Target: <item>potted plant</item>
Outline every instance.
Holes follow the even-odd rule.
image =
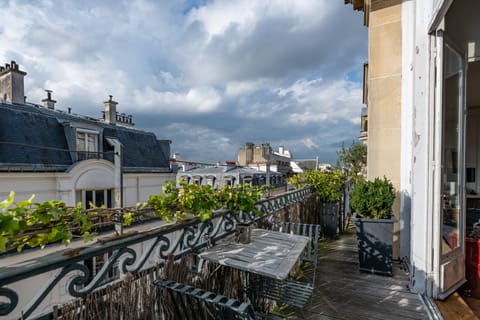
[[[322,227],[324,235],[329,238],[336,238],[338,227],[338,216],[341,197],[342,199],[342,188],[345,182],[345,176],[341,170],[335,169],[337,170],[320,171],[322,170],[310,170],[305,173],[305,176],[297,175],[290,178],[289,183],[297,187],[299,187],[306,184],[312,187],[320,201],[320,207],[319,222]]]
[[[382,179],[376,177],[373,181],[363,180],[359,181],[354,186],[351,193],[350,204],[354,213],[353,221],[356,226],[356,230],[359,260],[360,271],[365,272],[392,276],[392,270],[393,225],[395,221],[392,217],[392,208],[395,198],[395,192],[392,183],[385,177]]]

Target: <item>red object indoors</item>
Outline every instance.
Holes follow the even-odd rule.
[[[476,298],[480,298],[480,247],[480,239],[466,238],[465,241],[465,259],[466,257],[465,268],[467,283],[463,286],[463,290],[465,294]]]

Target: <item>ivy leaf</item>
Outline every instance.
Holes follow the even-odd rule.
[[[10,235],[15,235],[20,229],[19,221],[12,216],[14,215],[2,214],[0,222],[0,229],[1,231]]]
[[[123,221],[122,225],[124,226],[128,226],[131,225],[134,219],[133,217],[133,213],[132,212],[128,212],[123,215]]]
[[[63,213],[64,215],[64,210],[63,210],[59,208],[55,208],[53,209],[49,212],[54,219],[57,220]]]
[[[87,231],[83,235],[84,242],[88,242],[93,241],[97,234],[95,233],[91,233]]]
[[[0,252],[5,252],[6,250],[6,246],[8,242],[8,238],[4,236],[0,236]]]
[[[70,244],[72,237],[71,231],[66,228],[63,226],[57,226],[53,228],[52,228],[51,232],[49,236],[49,242],[55,242],[61,240],[63,244]]]
[[[199,218],[201,222],[204,222],[210,219],[212,215],[212,213],[207,211],[204,211],[200,213]]]
[[[82,215],[80,219],[82,224],[82,230],[81,228],[82,233],[84,233],[91,229],[91,228],[93,224],[90,219],[89,220],[87,215]]]
[[[8,208],[13,204],[14,200],[14,195],[15,195],[14,191],[11,191],[9,195],[9,198],[0,202],[0,210],[2,210],[2,211]]]

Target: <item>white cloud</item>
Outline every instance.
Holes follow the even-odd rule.
[[[157,91],[148,86],[142,90],[134,90],[134,104],[146,111],[154,113],[162,112],[163,113],[182,113],[186,112],[191,113],[202,113],[215,111],[221,101],[221,97],[215,89],[210,87],[195,87],[190,89],[185,93],[166,91]]]
[[[257,91],[264,90],[271,86],[271,82],[264,79],[256,79],[258,80],[244,81],[236,81],[228,82],[225,89],[225,97],[232,97],[243,96],[248,95]]]
[[[192,1],[116,0],[55,1],[40,0],[27,2],[17,1],[0,2],[0,36],[4,45],[0,46],[0,65],[15,59],[28,74],[25,80],[26,95],[29,101],[39,103],[45,96],[44,89],[52,89],[59,108],[72,107],[75,113],[99,116],[104,102],[111,93],[119,104],[119,111],[134,115],[136,126],[154,131],[160,139],[171,139],[173,149],[198,160],[235,159],[237,149],[247,141],[280,143],[300,157],[332,149],[331,145],[352,140],[358,130],[361,96],[361,82],[348,82],[345,75],[361,69],[361,64],[366,56],[366,30],[362,26],[362,16],[341,1],[323,0],[263,0],[199,1],[198,7],[185,7]],[[206,145],[211,146],[212,153],[203,152]],[[179,123],[175,130],[164,129]]]
[[[279,0],[273,1],[236,0],[232,1],[213,1],[197,9],[192,9],[189,13],[185,28],[190,32],[193,28],[198,31],[195,38],[189,38],[187,42],[181,43],[174,59],[183,65],[183,70],[193,84],[198,82],[219,85],[229,80],[242,81],[260,77],[264,78],[295,77],[300,73],[324,70],[330,77],[332,73],[330,69],[348,69],[354,62],[351,52],[362,50],[362,39],[347,27],[355,23],[355,19],[345,19],[342,25],[334,25],[335,19],[347,10],[344,4],[328,0],[309,0],[295,1]]]
[[[331,0],[304,0],[300,1],[280,0],[267,1],[247,0],[221,1],[216,0],[208,5],[191,11],[188,18],[188,23],[201,22],[209,36],[208,37],[209,41],[212,37],[225,35],[230,28],[235,28],[243,34],[247,35],[255,30],[255,25],[263,19],[286,19],[290,20],[290,27],[293,31],[306,30],[319,23],[328,11],[328,7],[325,3]]]
[[[277,88],[276,91],[279,97],[289,99],[296,106],[295,111],[288,117],[288,121],[293,124],[304,123],[308,123],[328,121],[333,122],[340,120],[347,121],[353,124],[359,124],[361,103],[362,87],[360,83],[356,83],[345,80],[327,81],[323,81],[319,79],[310,80],[300,79],[290,86],[286,88]]]
[[[320,147],[314,142],[313,142],[311,138],[306,138],[303,142],[303,143],[306,147],[310,149],[316,148]]]
[[[172,133],[181,140],[184,144],[173,144],[172,148],[172,152],[176,152],[180,153],[181,158],[187,160],[199,160],[197,149],[201,148],[203,154],[209,157],[204,159],[209,159],[213,164],[217,161],[225,161],[224,155],[227,153],[232,155],[237,153],[239,147],[228,137],[227,137],[221,132],[202,126],[190,124],[192,123],[175,122],[167,125],[166,130]],[[236,160],[236,157],[232,157],[227,160]]]

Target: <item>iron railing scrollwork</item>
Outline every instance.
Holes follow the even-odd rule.
[[[170,256],[178,258],[187,254],[197,252],[208,246],[212,245],[235,232],[235,224],[240,223],[256,222],[260,217],[250,212],[231,212],[222,210],[216,212],[211,220],[202,223],[196,218],[167,225],[148,231],[117,238],[101,239],[95,243],[82,248],[69,249],[49,255],[47,259],[38,259],[34,265],[0,268],[0,319],[14,319],[22,317],[26,319],[45,316],[38,308],[54,290],[59,284],[65,284],[66,292],[71,298],[81,298],[105,285],[109,274],[117,267],[121,274],[136,273],[156,265],[160,265]],[[259,201],[256,205],[257,209],[265,216],[271,215],[280,210],[305,199],[311,194],[311,190],[307,188],[293,191]],[[21,281],[28,281],[32,283],[43,283],[30,301],[22,300],[22,290],[14,286]],[[108,256],[103,265],[95,271],[86,266],[85,261],[99,256]]]
[[[6,315],[13,311],[18,303],[18,296],[16,292],[10,289],[6,288],[0,288],[0,297],[3,297],[10,302],[0,302],[0,314],[2,315]]]

